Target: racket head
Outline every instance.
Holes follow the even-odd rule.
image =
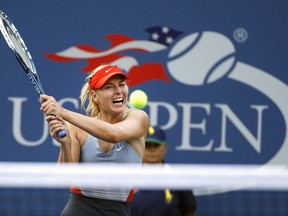
[[[9,18],[4,12],[0,10],[0,28],[1,32],[9,47],[11,48],[17,59],[25,71],[32,84],[39,95],[44,94],[44,91],[37,74],[35,66],[31,55],[24,41],[20,35],[18,31],[12,22]]]
[[[39,95],[44,94],[44,91],[39,78],[37,74],[35,66],[30,53],[24,41],[20,35],[18,31],[12,22],[9,18],[4,12],[0,10],[0,30],[8,45],[11,48],[17,59],[22,66],[28,77]],[[66,136],[67,132],[65,130],[61,130],[59,131],[58,132],[58,137],[61,138]]]
[[[0,28],[3,35],[8,45],[23,62],[25,66],[28,69],[33,73],[36,73],[35,66],[29,51],[18,31],[12,22],[6,14],[2,11],[0,11]]]

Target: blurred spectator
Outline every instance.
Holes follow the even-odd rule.
[[[134,197],[131,204],[131,208],[132,216],[196,216],[196,210],[197,204],[192,190],[180,190],[180,191],[169,189],[168,188],[164,190],[136,190]],[[145,146],[145,150],[143,159],[143,163],[155,164],[159,164],[164,163],[164,157],[167,151],[167,147],[166,136],[164,131],[158,127],[154,127],[150,126],[148,132],[146,139]]]

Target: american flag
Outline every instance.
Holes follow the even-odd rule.
[[[183,33],[175,30],[166,26],[156,26],[145,29],[145,31],[149,33],[149,38],[145,40],[139,40],[123,34],[113,34],[105,35],[104,38],[110,41],[111,45],[108,49],[104,50],[97,49],[97,48],[90,45],[76,45],[56,53],[45,53],[44,55],[48,58],[54,61],[64,62],[68,62],[82,60],[87,60],[87,66],[81,69],[81,71],[89,73],[95,69],[98,66],[102,64],[106,64],[118,65],[126,71],[130,86],[134,86],[151,80],[160,80],[168,82],[171,81],[166,72],[162,63],[150,61],[139,64],[139,59],[135,58],[136,53],[154,53],[163,51],[168,49],[175,39]],[[132,51],[127,55],[127,51]],[[134,51],[135,55],[132,55]]]

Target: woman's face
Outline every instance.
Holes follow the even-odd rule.
[[[126,83],[126,80],[120,75],[115,75],[110,78],[100,89],[98,89],[92,93],[92,98],[98,103],[100,108],[100,112],[112,111],[121,113],[126,107],[127,103],[128,91],[128,87]]]

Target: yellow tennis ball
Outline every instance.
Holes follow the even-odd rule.
[[[148,97],[146,93],[144,91],[140,90],[136,90],[131,93],[129,98],[129,102],[134,108],[138,109],[142,109],[146,106],[148,101]]]

